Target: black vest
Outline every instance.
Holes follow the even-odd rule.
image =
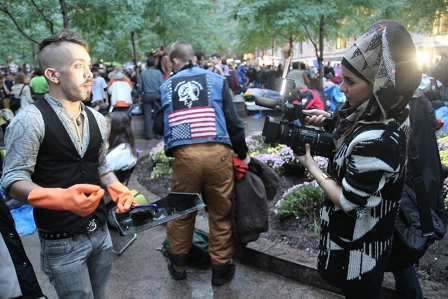
[[[101,186],[98,169],[99,167],[99,153],[102,140],[100,130],[92,112],[86,109],[87,118],[90,126],[90,141],[86,153],[82,159],[68,133],[55,112],[46,100],[34,102],[34,105],[41,111],[45,126],[45,136],[40,146],[34,171],[31,177],[33,182],[44,188],[67,188],[77,184],[92,184]],[[37,228],[52,232],[60,232],[85,233],[90,219],[97,218],[101,225],[105,224],[107,217],[104,200],[101,200],[99,206],[92,214],[82,218],[73,212],[38,208],[34,208],[34,216]]]

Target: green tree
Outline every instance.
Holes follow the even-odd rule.
[[[103,56],[105,60],[132,61],[136,64],[144,57],[144,53],[150,51],[160,44],[168,46],[176,40],[183,39],[190,42],[197,48],[212,48],[204,33],[215,37],[210,40],[219,40],[219,34],[210,26],[215,4],[206,0],[190,1],[174,0],[161,1],[145,0],[83,0],[79,1],[67,0],[31,0],[19,2],[4,0],[0,2],[0,20],[5,21],[4,25],[8,32],[0,32],[0,36],[6,37],[10,31],[16,49],[18,44],[23,44],[23,52],[28,53],[28,57],[19,57],[29,61],[32,51],[31,44],[35,46],[44,38],[63,28],[69,28],[79,31],[91,46],[91,57],[98,59]],[[26,38],[30,43],[23,43]]]
[[[294,44],[303,41],[310,41],[314,46],[319,66],[320,78],[323,78],[323,70],[322,65],[325,41],[333,41],[337,38],[353,32],[347,25],[347,19],[360,19],[358,12],[361,10],[367,10],[372,6],[371,1],[361,0],[339,1],[333,0],[300,0],[296,1],[278,0],[246,0],[239,3],[241,8],[235,11],[235,17],[240,21],[240,25],[238,32],[243,41],[252,47],[257,44],[265,47],[270,45],[273,39],[278,44],[288,44],[289,48],[286,56],[290,56]]]

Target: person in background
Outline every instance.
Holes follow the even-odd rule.
[[[14,84],[12,80],[8,80],[6,74],[3,72],[0,73],[1,86],[0,90],[1,94],[1,103],[2,109],[10,110],[9,99],[10,92],[13,85]],[[2,131],[4,136],[6,129],[6,128],[9,123],[9,121],[2,124],[1,125]],[[13,118],[14,114],[12,114]]]
[[[166,79],[170,77],[172,72],[172,66],[167,54],[165,53],[166,49],[164,45],[159,45],[156,49],[153,55],[155,62],[155,68],[162,72],[162,76],[165,80]]]
[[[336,76],[333,66],[331,65],[331,61],[328,61],[326,65],[324,67],[324,77],[328,79],[329,79]]]
[[[117,205],[117,212],[127,212],[131,205],[138,205],[128,188],[120,183],[106,161],[107,141],[107,126],[104,116],[82,103],[90,98],[92,78],[88,43],[75,31],[64,29],[42,41],[39,46],[39,64],[49,84],[49,92],[43,99],[32,104],[16,115],[6,130],[5,139],[6,152],[1,182],[1,187],[8,196],[34,206],[33,213],[41,244],[41,269],[45,272],[56,291],[59,298],[69,299],[76,298],[104,298],[106,286],[109,279],[112,262],[112,241],[106,224],[107,214],[103,198],[104,192],[101,186],[105,186],[112,199]]]
[[[105,81],[109,81],[114,78],[115,78],[115,77],[121,68],[122,67],[116,66],[117,67],[110,66],[108,67],[109,71],[107,75],[108,79],[108,80]]]
[[[162,106],[164,114],[164,125],[165,155],[174,157],[171,192],[201,193],[207,203],[209,218],[209,251],[211,259],[212,276],[211,285],[221,286],[231,279],[235,271],[233,259],[234,245],[230,213],[234,182],[233,159],[232,149],[247,165],[250,160],[245,139],[244,124],[237,116],[228,84],[222,76],[193,65],[194,50],[189,42],[177,41],[171,46],[169,57],[173,64],[173,69],[176,74],[168,79],[161,87]],[[186,266],[193,237],[196,211],[168,222],[167,227],[167,235],[169,243],[168,268],[174,279],[181,280],[187,277]]]
[[[305,63],[301,62],[299,67],[301,71],[303,71],[307,76],[309,81],[311,78],[311,73],[309,69],[307,68]],[[310,86],[309,84],[308,87]]]
[[[145,119],[145,138],[150,141],[153,137],[152,110],[156,111],[161,107],[160,92],[159,88],[165,80],[162,77],[162,73],[158,70],[154,68],[155,60],[151,57],[147,59],[147,69],[143,71],[139,77],[138,90],[139,102],[142,103],[142,106]],[[163,136],[156,135],[157,139],[161,139]]]
[[[287,78],[290,79],[294,80],[295,84],[295,88],[308,88],[310,85],[310,81],[307,75],[303,70],[299,69],[300,63],[298,62],[293,62],[292,65],[293,70],[291,71],[287,74]]]
[[[0,75],[1,82],[2,102],[3,108],[9,109],[9,97],[11,90],[12,87],[14,83],[13,81],[8,79],[6,74],[2,72]],[[7,99],[7,101],[4,100]]]
[[[30,85],[33,96],[34,101],[37,101],[43,98],[46,93],[47,93],[48,89],[48,83],[42,73],[42,72],[38,66],[34,70],[34,76],[30,81]]]
[[[318,71],[314,64],[311,64],[309,67],[310,77],[309,75],[310,80],[318,78]]]
[[[434,71],[437,67],[439,62],[440,62],[440,58],[435,58],[434,63],[430,66],[428,68],[428,75],[430,76],[434,76]]]
[[[124,112],[119,111],[113,112],[105,116],[109,133],[108,136],[108,146],[106,158],[107,164],[111,167],[114,172],[127,170],[135,166],[137,162],[138,154],[129,116]]]
[[[202,68],[206,69],[207,68],[207,64],[204,53],[200,51],[195,51],[195,54],[193,60],[193,64],[197,65]]]
[[[403,25],[393,21],[384,20],[371,25],[346,53],[341,61],[343,81],[339,90],[345,94],[347,100],[338,106],[333,119],[335,124],[334,128],[325,118],[331,114],[321,110],[303,110],[307,115],[304,120],[311,125],[325,128],[332,132],[335,143],[335,152],[328,165],[329,174],[322,172],[311,154],[309,144],[305,144],[306,154],[302,156],[296,156],[316,180],[324,192],[321,214],[321,228],[318,259],[318,270],[322,278],[330,284],[341,289],[346,298],[382,299],[382,281],[391,251],[393,232],[405,182],[408,139],[410,125],[408,104],[420,82],[421,73],[418,69],[417,54],[416,48],[409,33]]]
[[[90,69],[93,75],[92,79],[91,102],[91,106],[97,106],[93,103],[97,103],[99,107],[98,111],[104,115],[104,114],[108,113],[109,105],[109,99],[107,89],[107,85],[106,81],[100,74],[99,67],[94,66]]]
[[[25,82],[26,78],[25,74],[20,72],[15,75],[14,80],[14,84],[11,89],[11,91],[14,95],[16,97],[20,97],[20,108],[16,111],[13,112],[17,113],[19,112],[30,105],[33,101],[30,88]]]
[[[221,60],[221,56],[217,53],[213,53],[211,57],[211,61],[213,65],[208,69],[213,72],[222,76],[229,76],[229,69],[227,65],[222,63],[224,62]]]
[[[123,69],[119,66],[115,67],[116,76],[110,80],[107,87],[108,92],[110,96],[110,104],[113,108],[113,111],[126,111],[133,105],[132,93],[134,86],[130,79],[123,73]]]
[[[107,104],[108,104],[108,100],[107,85],[106,80],[102,77],[100,75],[100,71],[98,67],[96,66],[92,66],[91,71],[93,75],[92,80],[92,103],[98,101],[103,101]]]

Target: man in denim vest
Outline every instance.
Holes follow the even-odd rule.
[[[162,105],[164,112],[164,135],[166,155],[175,157],[171,186],[172,192],[202,193],[208,207],[210,232],[209,237],[209,250],[212,266],[212,285],[221,286],[232,278],[235,268],[233,261],[234,247],[230,214],[232,194],[234,182],[232,149],[247,165],[249,161],[248,148],[245,141],[244,124],[238,117],[228,85],[222,76],[193,65],[194,50],[189,42],[177,41],[171,47],[169,57],[172,63],[175,74],[161,86]],[[193,238],[196,211],[167,223],[167,234],[170,247],[168,269],[176,280],[186,279],[186,265]]]

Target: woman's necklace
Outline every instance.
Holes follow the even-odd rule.
[[[81,122],[79,119],[80,116],[82,111],[81,104],[80,104],[78,113],[74,117],[70,117],[75,126],[76,131],[78,139],[77,141],[80,148],[82,151],[82,131]]]

